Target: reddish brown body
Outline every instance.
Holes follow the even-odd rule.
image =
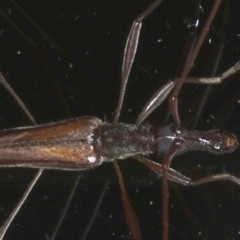
[[[231,152],[235,150],[238,146],[238,141],[235,135],[229,133],[216,130],[203,132],[197,131],[191,131],[171,125],[161,127],[150,125],[142,125],[138,126],[133,124],[117,123],[115,124],[104,122],[97,118],[93,117],[83,117],[54,123],[6,130],[0,131],[0,167],[20,167],[47,168],[67,170],[81,170],[93,168],[99,165],[103,162],[111,161],[115,159],[125,159],[130,156],[140,154],[144,155],[157,152],[167,153],[174,141],[179,144],[177,154],[196,150],[201,151],[206,151],[217,154]]]

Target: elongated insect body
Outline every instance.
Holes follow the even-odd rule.
[[[173,125],[169,125],[162,127],[150,125],[143,125],[139,126],[132,124],[116,123],[118,124],[104,123],[100,119],[93,117],[83,117],[59,122],[41,125],[4,130],[0,132],[0,165],[3,167],[20,167],[47,168],[67,170],[81,170],[93,168],[98,166],[103,162],[107,162],[116,159],[123,159],[140,154],[144,155],[157,152],[166,153],[175,140],[180,144],[178,154],[193,150],[206,151],[217,154],[231,152],[238,146],[238,140],[233,134],[216,130],[203,132],[197,131],[190,131],[182,128],[178,128]]]

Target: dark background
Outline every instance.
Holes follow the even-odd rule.
[[[123,49],[132,21],[151,1],[134,0],[126,1],[58,1],[26,1],[18,1],[21,10],[15,1],[0,1],[0,69],[9,82],[19,94],[39,123],[49,122],[76,116],[92,115],[108,121],[112,120],[119,90]],[[123,214],[120,194],[111,164],[105,164],[99,168],[82,173],[72,172],[46,171],[9,230],[5,239],[50,239],[65,202],[76,177],[81,176],[69,210],[55,239],[81,239],[88,225],[91,214],[98,201],[98,197],[107,181],[108,186],[102,202],[86,239],[130,239]],[[122,122],[133,122],[139,112],[153,92],[169,79],[179,75],[191,41],[205,20],[213,1],[171,0],[163,3],[144,23],[139,48],[127,91],[121,118]],[[191,188],[170,184],[170,239],[238,239],[240,226],[240,187],[232,183],[219,182]],[[240,33],[239,4],[237,0],[224,1],[191,76],[209,76],[219,74],[239,60]],[[139,219],[144,239],[161,239],[161,179],[133,160],[129,159],[120,163],[127,183],[129,193]],[[218,128],[230,131],[240,137],[239,109],[240,90],[239,73],[221,85],[212,87],[207,95],[208,99],[195,128],[202,130]],[[189,153],[174,159],[172,167],[195,179],[224,171],[240,176],[239,150],[234,153],[222,156],[215,156],[205,153]],[[35,171],[30,169],[0,169],[0,217],[2,223],[24,190]],[[193,128],[194,112],[202,100],[201,95],[207,86],[187,85],[181,92],[179,100],[180,112],[183,121],[189,128]],[[0,88],[0,129],[31,124],[5,90]],[[153,123],[165,123],[168,108],[166,102],[150,116],[146,122]],[[195,28],[195,21],[199,19],[199,26]]]

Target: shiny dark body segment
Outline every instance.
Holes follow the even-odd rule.
[[[238,147],[238,141],[235,135],[225,132],[217,131],[190,131],[173,125],[169,125],[162,127],[150,125],[142,125],[138,126],[133,124],[116,123],[116,124],[102,122],[100,119],[93,117],[82,117],[48,124],[4,130],[0,132],[0,167],[22,167],[45,168],[67,170],[83,170],[96,167],[105,162],[111,161],[115,159],[123,159],[140,154],[144,155],[158,152],[163,153],[167,153],[171,145],[175,142],[179,145],[178,154],[188,151],[205,151],[217,154],[232,152]]]

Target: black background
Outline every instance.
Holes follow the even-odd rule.
[[[116,104],[120,82],[122,58],[125,41],[132,22],[137,15],[148,5],[149,1],[73,1],[26,1],[18,1],[24,12],[19,12],[15,1],[0,1],[0,69],[9,82],[19,94],[39,123],[54,121],[76,116],[92,115],[111,122]],[[177,1],[171,0],[163,3],[144,23],[135,64],[129,82],[121,118],[122,122],[133,122],[144,104],[154,91],[169,79],[178,76],[186,55],[186,49],[191,43],[185,41],[194,30],[199,31],[199,27],[193,27],[198,17],[201,28],[213,1]],[[170,183],[171,192],[170,197],[170,239],[238,239],[240,228],[240,187],[232,183],[218,182],[190,189]],[[97,201],[99,195],[106,181],[109,183],[104,199],[86,239],[130,239],[124,219],[119,191],[111,164],[106,164],[96,169],[80,173],[80,181],[69,210],[55,239],[81,239]],[[52,171],[46,171],[9,230],[5,239],[49,239],[63,207],[75,178],[79,173]],[[220,62],[216,72],[220,73],[239,60],[240,35],[238,1],[224,1],[191,76],[211,76],[221,50]],[[131,159],[120,163],[127,183],[129,193],[140,222],[144,239],[161,239],[161,179]],[[212,87],[196,128],[203,130],[218,128],[230,131],[240,136],[239,110],[240,86],[238,73],[228,81],[221,85]],[[240,177],[239,150],[232,154],[221,156],[215,156],[204,153],[189,153],[174,159],[172,167],[195,179],[225,171]],[[0,169],[0,216],[2,223],[26,187],[35,171],[30,169]],[[8,94],[1,87],[0,92],[0,128],[7,128],[31,124]],[[207,87],[188,85],[181,92],[179,101],[181,117],[184,122],[192,118],[191,112],[195,111],[201,92]],[[148,123],[163,123],[167,112],[167,104],[165,103],[147,119]],[[35,24],[26,18],[26,13]],[[198,13],[200,3],[203,9]]]

